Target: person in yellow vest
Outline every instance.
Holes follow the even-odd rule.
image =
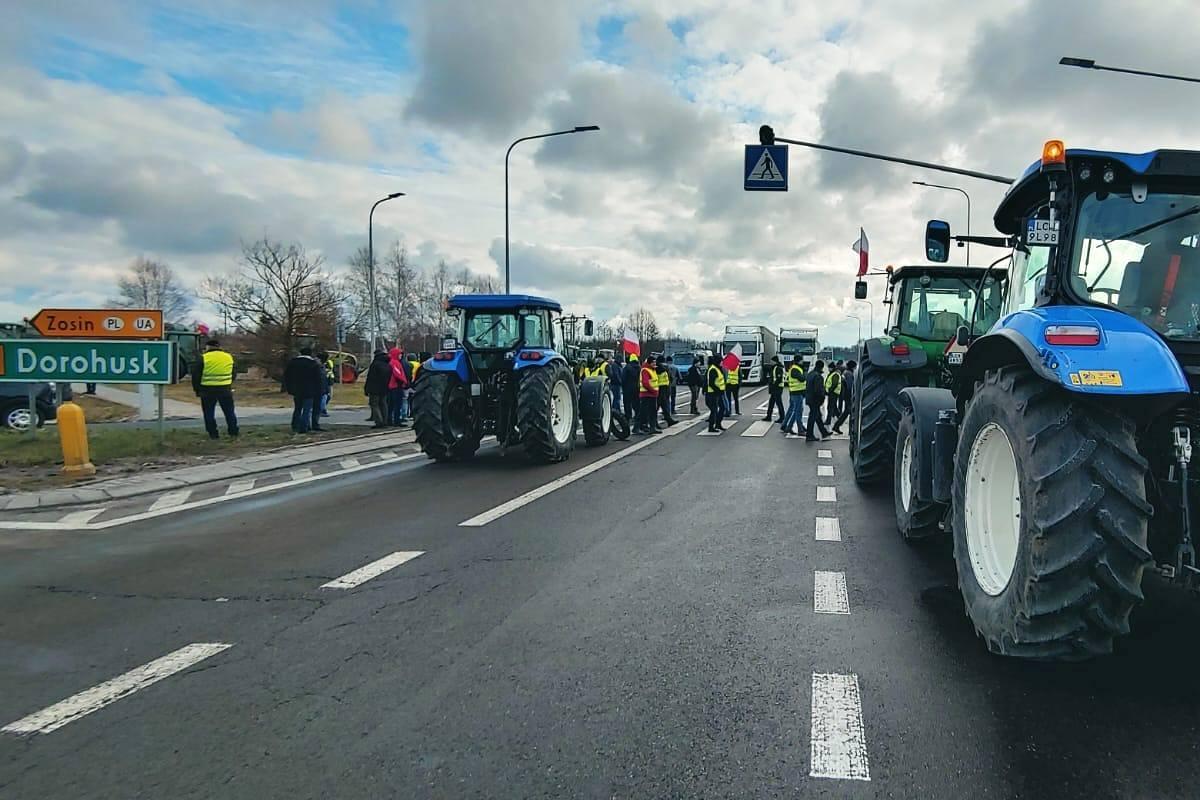
[[[672,413],[672,395],[670,389],[670,375],[666,361],[668,357],[660,357],[657,362],[656,375],[658,390],[658,406],[662,413],[667,427],[671,427],[677,423]]]
[[[198,368],[192,373],[193,390],[200,399],[205,428],[211,439],[219,439],[219,432],[215,416],[215,408],[219,404],[223,413],[229,437],[238,437],[239,430],[232,390],[234,374],[234,361],[232,356],[221,348],[218,340],[212,338],[206,342],[206,348]]]
[[[647,357],[639,373],[639,400],[641,412],[639,419],[639,427],[635,432],[641,434],[661,434],[657,421],[657,412],[659,388],[655,357],[652,355]]]
[[[826,425],[830,425],[839,415],[841,406],[842,388],[842,362],[838,361],[830,366],[830,370],[824,381],[827,399],[826,403],[827,407]]]
[[[709,410],[708,431],[714,433],[720,433],[726,429],[720,424],[724,416],[724,402],[726,387],[724,374],[717,356],[709,355],[704,387],[705,393],[705,401]]]
[[[727,397],[726,408],[729,415],[733,415],[740,416],[740,398],[739,394],[740,386],[740,366],[728,370],[726,382],[727,390]]]
[[[788,409],[781,426],[781,431],[785,434],[792,433],[792,426],[796,427],[795,435],[799,435],[802,425],[807,385],[806,366],[797,356],[787,369],[787,387],[789,395]]]

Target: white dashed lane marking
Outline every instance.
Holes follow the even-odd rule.
[[[185,503],[193,492],[193,489],[184,489],[166,493],[156,499],[152,505],[147,509],[151,512],[177,507]]]
[[[360,462],[357,458],[347,458],[343,459],[339,462],[341,467],[346,469],[358,466]]]
[[[818,541],[841,541],[840,523],[838,518],[834,517],[816,517],[815,538]]]
[[[817,457],[823,459],[832,459],[832,453],[830,450],[823,449],[818,450]]]
[[[65,525],[84,525],[90,522],[94,518],[104,512],[106,508],[92,508],[71,512],[66,514],[60,518],[59,523]]]
[[[324,584],[319,588],[328,589],[349,589],[354,588],[404,563],[422,555],[424,551],[399,551],[391,554]]]
[[[250,480],[236,481],[231,483],[227,488],[225,494],[227,496],[240,494],[251,490],[255,487],[256,480],[252,479]]]
[[[817,472],[818,477],[834,477],[834,467],[831,465],[818,465]]]
[[[816,571],[814,577],[814,612],[822,614],[839,614],[848,615],[850,612],[845,574],[841,572],[821,571]]]
[[[829,486],[818,486],[816,490],[816,502],[837,502],[836,489],[837,488]]]
[[[48,733],[183,670],[233,646],[225,643],[195,643],[186,646],[153,661],[5,726],[0,732],[15,734]]]
[[[307,479],[313,477],[313,470],[308,468],[300,468],[302,469],[291,470],[290,475],[291,479],[295,481]]]
[[[870,777],[861,706],[861,698],[857,675],[814,673],[812,679],[810,776],[821,778],[870,781]]]

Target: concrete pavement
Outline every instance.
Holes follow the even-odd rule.
[[[843,441],[813,446],[752,424],[748,414],[722,437],[698,437],[704,423],[653,440],[579,451],[565,464],[536,468],[489,448],[465,465],[438,465],[417,459],[329,481],[94,533],[0,532],[0,727],[24,724],[0,736],[0,797],[913,797],[1190,797],[1198,705],[1193,679],[1195,608],[1173,596],[1158,597],[1114,658],[1085,665],[1036,665],[988,656],[955,600],[953,565],[943,547],[908,548],[894,531],[890,499],[854,487]],[[517,506],[479,527],[461,525],[506,503]],[[570,477],[623,451],[630,453],[577,478]]]

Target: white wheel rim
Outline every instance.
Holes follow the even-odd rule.
[[[561,444],[566,443],[569,437],[573,420],[573,411],[570,386],[564,381],[559,380],[555,385],[551,394],[551,413],[552,431],[556,441]]]
[[[611,429],[612,421],[612,399],[609,393],[606,391],[602,400],[601,432],[606,433]]]
[[[913,460],[913,438],[911,432],[905,439],[900,466],[900,497],[903,509],[909,512],[912,496],[912,485],[911,472]]]
[[[32,416],[28,408],[19,408],[11,411],[7,416],[7,423],[12,429],[24,431],[30,427],[32,420]]]
[[[966,471],[964,505],[967,549],[974,576],[981,589],[989,595],[998,596],[1007,586],[1014,571],[1020,537],[1021,500],[1018,469],[1011,442],[1002,428],[995,423],[988,423],[981,428],[973,442]]]

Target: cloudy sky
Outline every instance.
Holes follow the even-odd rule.
[[[235,265],[240,242],[267,235],[319,251],[337,269],[365,239],[366,213],[373,199],[395,190],[409,193],[376,213],[376,242],[402,239],[423,265],[446,261],[500,276],[503,268],[503,156],[514,137],[593,123],[602,131],[519,145],[512,159],[512,274],[514,290],[552,295],[573,311],[603,319],[640,304],[652,308],[662,325],[705,338],[727,323],[820,324],[826,341],[848,342],[855,337],[852,243],[865,226],[875,264],[921,263],[923,222],[941,216],[961,230],[967,217],[961,195],[911,186],[914,178],[961,185],[972,193],[974,233],[987,233],[1002,186],[791,148],[791,192],[746,194],[741,189],[742,150],[765,121],[786,137],[815,140],[1015,175],[1039,154],[1044,138],[1063,137],[1069,145],[1133,150],[1200,145],[1200,88],[1056,66],[1061,55],[1085,56],[1114,65],[1193,74],[1200,7],[1193,0],[969,3],[946,0],[457,0],[204,0],[8,0],[0,36],[0,321],[20,318],[45,305],[92,305],[112,295],[116,276],[138,254],[166,260],[191,284]]]

